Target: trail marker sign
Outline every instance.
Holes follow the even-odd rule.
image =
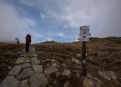
[[[91,34],[89,32],[89,26],[81,26],[80,29],[80,37],[82,37],[77,40],[82,41],[82,75],[85,76],[86,76],[87,72],[86,67],[86,41],[89,41],[89,37]]]
[[[81,26],[80,29],[80,35],[81,37],[85,36],[89,36],[90,35],[89,30],[89,26]]]

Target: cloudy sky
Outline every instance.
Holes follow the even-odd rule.
[[[60,42],[68,42],[75,41],[78,39],[79,35],[79,30],[80,26],[87,25],[89,25],[90,29],[91,36],[94,37],[98,37],[117,36],[121,36],[121,0],[0,0],[0,41],[13,40],[17,37],[19,38],[21,42],[25,42],[25,38],[26,34],[31,34],[32,38],[32,42],[35,43],[46,41],[54,40]]]

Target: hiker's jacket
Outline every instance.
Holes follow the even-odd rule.
[[[26,43],[29,44],[31,43],[31,37],[32,36],[28,35],[26,37]]]

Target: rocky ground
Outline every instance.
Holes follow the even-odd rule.
[[[24,49],[24,45],[1,44],[0,47],[0,54],[1,59],[0,68],[1,69],[0,74],[0,81],[1,85],[5,85],[6,77],[9,81],[9,79],[14,79],[12,80],[17,82],[15,83],[13,87],[121,87],[121,59],[121,45],[119,44],[113,44],[108,41],[99,41],[95,43],[88,42],[90,43],[87,43],[87,55],[86,59],[87,61],[87,74],[84,78],[81,73],[82,72],[81,67],[81,54],[81,42],[68,43],[48,44],[35,44],[31,46],[31,48],[35,48],[35,51],[31,51],[30,53],[26,55],[23,50]],[[17,63],[17,61],[21,61],[21,64]],[[30,72],[28,73],[26,75],[26,72]],[[19,66],[17,65],[21,65],[21,67]],[[11,82],[7,83],[10,84],[10,83]],[[16,72],[13,71],[15,70]]]

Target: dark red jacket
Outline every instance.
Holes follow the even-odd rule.
[[[31,43],[31,37],[32,36],[28,35],[26,37],[26,43],[29,44]]]

